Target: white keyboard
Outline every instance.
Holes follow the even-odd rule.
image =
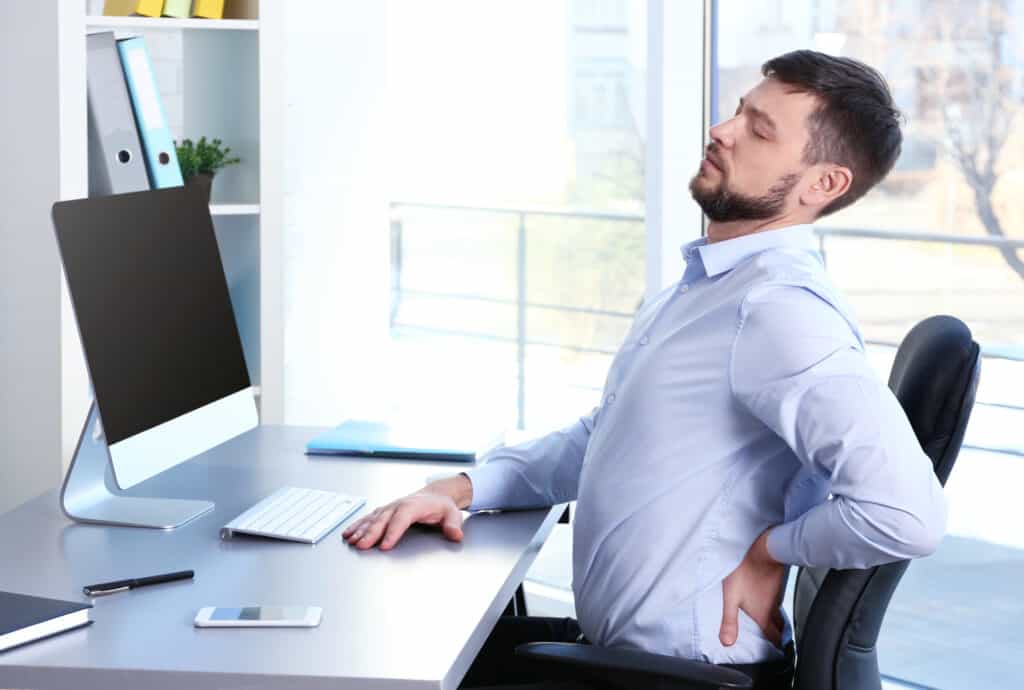
[[[289,487],[284,487],[259,502],[223,527],[220,532],[221,538],[230,538],[236,533],[240,533],[314,544],[354,513],[365,504],[365,499],[327,491]]]

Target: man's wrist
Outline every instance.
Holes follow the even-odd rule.
[[[768,543],[769,535],[773,528],[768,528],[760,535],[755,543],[755,556],[759,561],[771,564],[782,564],[771,553],[768,547]]]
[[[434,493],[438,493],[447,496],[452,499],[459,509],[466,509],[472,504],[473,490],[472,483],[468,476],[464,472],[460,474],[433,482],[426,487],[425,490]]]

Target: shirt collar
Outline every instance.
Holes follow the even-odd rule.
[[[730,270],[746,259],[767,250],[782,248],[791,248],[816,250],[817,246],[813,224],[801,224],[773,230],[758,232],[731,239],[709,244],[705,237],[683,245],[681,249],[684,259],[688,263],[699,257],[707,276],[711,277]]]

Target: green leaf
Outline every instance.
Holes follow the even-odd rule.
[[[225,166],[240,163],[240,158],[236,157],[230,158],[226,155],[231,151],[230,147],[222,147],[223,142],[218,137],[208,141],[206,136],[202,136],[196,143],[189,139],[185,139],[179,144],[175,142],[177,155],[183,177],[187,178],[202,173],[214,173]]]

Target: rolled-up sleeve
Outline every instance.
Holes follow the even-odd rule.
[[[924,454],[899,402],[870,366],[858,335],[825,296],[803,286],[779,285],[761,287],[744,300],[731,356],[729,385],[740,404],[784,440],[802,464],[828,480],[831,497],[797,517],[773,528],[768,535],[768,550],[778,561],[792,565],[838,568],[862,568],[930,554],[937,548],[946,528],[946,502],[929,458]]]
[[[532,508],[550,506],[576,499],[580,473],[589,438],[598,418],[600,408],[595,408],[591,413],[566,428],[518,445],[498,448],[490,452],[484,459],[484,464],[466,472],[473,486],[473,498],[469,510]]]

